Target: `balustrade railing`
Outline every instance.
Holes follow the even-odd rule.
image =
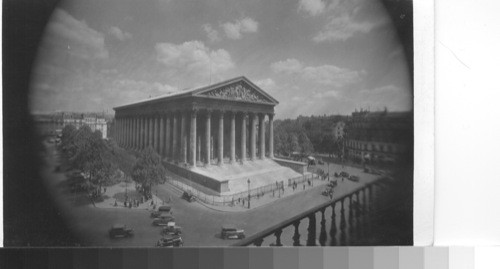
[[[286,186],[285,181],[281,181],[277,182],[264,186],[259,187],[233,194],[227,195],[210,195],[205,193],[194,187],[175,179],[170,179],[166,181],[166,182],[176,187],[182,191],[186,191],[190,192],[201,202],[212,205],[221,206],[235,206],[236,203],[242,203],[248,201],[249,195],[251,199],[257,199],[267,194],[273,193],[284,192],[286,188],[291,188],[291,185]],[[311,181],[320,179],[317,174],[311,174],[306,176],[295,178],[289,179],[288,182],[304,183],[305,181],[310,180]],[[275,195],[278,197],[278,194]]]
[[[275,241],[269,245],[276,246],[283,246],[285,241],[291,243],[287,245],[302,246],[301,224],[307,220],[308,224],[305,246],[315,246],[319,243],[320,246],[355,245],[362,245],[367,244],[366,240],[371,236],[371,224],[378,211],[389,210],[390,204],[384,205],[380,204],[374,205],[375,197],[383,196],[383,191],[387,189],[387,185],[380,180],[377,180],[359,187],[348,193],[313,208],[246,238],[233,245],[236,246],[261,246],[264,241]],[[280,238],[286,229],[288,231],[293,230],[293,236],[290,238]],[[321,216],[319,224],[320,228],[319,237],[317,237],[317,222],[317,216]],[[330,223],[330,230],[327,234],[327,223]],[[328,213],[331,218],[326,218]]]

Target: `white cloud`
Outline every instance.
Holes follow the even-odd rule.
[[[60,48],[67,49],[68,53],[82,59],[105,59],[109,57],[109,53],[105,47],[104,34],[89,27],[86,22],[77,20],[64,10],[57,8],[54,12],[50,22],[47,26],[45,43],[46,42],[50,49]]]
[[[364,89],[359,92],[362,94],[368,95],[375,94],[394,93],[397,92],[401,91],[399,88],[393,85],[388,85],[379,87],[375,88],[369,89]]]
[[[117,39],[121,41],[124,41],[132,38],[132,34],[128,32],[124,31],[123,31],[117,27],[113,26],[108,29],[108,34],[109,34]]]
[[[255,81],[255,84],[261,88],[265,91],[273,91],[277,86],[274,80],[270,78],[266,78],[268,79],[263,79]]]
[[[318,34],[314,36],[313,40],[316,42],[331,41],[344,41],[358,33],[367,33],[371,31],[379,23],[367,22],[369,21],[362,22],[358,22],[354,20],[349,14],[345,13],[339,16],[332,16],[329,21]]]
[[[286,73],[288,74],[300,72],[303,68],[303,65],[298,60],[293,58],[291,60],[290,58],[283,61],[276,62],[271,64],[271,69],[276,73]]]
[[[126,79],[113,80],[111,93],[115,95],[115,99],[119,99],[122,104],[124,103],[142,100],[150,97],[154,97],[178,91],[177,88],[167,84],[162,84],[158,82],[149,82],[140,80]]]
[[[283,73],[289,75],[298,76],[305,80],[311,84],[318,84],[328,86],[341,87],[359,81],[362,73],[363,72],[353,71],[346,68],[342,68],[332,65],[310,66],[304,66],[301,62],[296,59],[286,59],[288,60],[276,62],[271,65],[271,69],[276,73]]]
[[[322,92],[318,92],[313,95],[314,98],[322,99],[323,98],[331,98],[329,97],[338,98],[339,96],[339,92],[335,90],[330,90],[328,91]]]
[[[209,24],[204,24],[203,26],[202,24],[202,29],[206,32],[208,39],[212,42],[220,41],[220,39],[218,31],[212,28],[213,27]]]
[[[171,73],[187,75],[193,75],[207,77],[212,73],[216,75],[227,71],[234,67],[234,64],[229,53],[225,49],[211,50],[205,46],[203,42],[199,41],[189,41],[181,44],[163,43],[158,43],[155,47],[157,54],[157,60],[166,66]]]
[[[236,21],[232,23],[231,22],[227,22],[221,25],[221,26],[225,32],[227,37],[231,39],[241,39],[242,37],[242,33],[254,33],[258,31],[258,21],[257,23],[254,19],[247,17]]]
[[[299,3],[299,9],[308,13],[312,16],[315,16],[320,14],[324,12],[326,8],[326,4],[325,1],[321,0],[300,0]]]

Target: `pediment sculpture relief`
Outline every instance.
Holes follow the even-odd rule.
[[[235,100],[239,100],[255,102],[269,103],[269,101],[260,94],[255,91],[255,90],[248,88],[241,84],[237,84],[235,85],[230,85],[223,88],[217,89],[206,93],[205,95],[219,98]]]

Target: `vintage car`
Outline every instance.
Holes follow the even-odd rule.
[[[245,238],[244,230],[242,229],[238,229],[234,226],[230,225],[223,225],[221,229],[221,238],[224,239],[241,239]]]
[[[173,211],[171,205],[163,205],[158,207],[158,210],[154,211],[151,212],[150,217],[154,218],[158,218],[161,215],[165,213],[169,213],[171,216],[173,213]]]
[[[338,184],[336,180],[334,181],[330,181],[327,185],[328,187],[335,188]]]
[[[166,224],[168,225],[162,228],[161,234],[164,235],[173,234],[178,235],[182,234],[182,229],[180,226],[176,226],[175,223],[176,222],[170,222]]]
[[[157,247],[179,247],[183,246],[183,241],[180,235],[176,235],[170,234],[159,239],[156,244]]]
[[[322,195],[327,196],[333,195],[333,188],[329,187],[327,187],[322,191]]]
[[[356,182],[358,182],[359,181],[359,177],[354,175],[351,175],[349,178],[349,180]]]
[[[116,224],[112,226],[113,227],[109,230],[109,234],[110,238],[125,237],[129,237],[133,236],[133,229],[130,228],[123,224]]]
[[[168,213],[163,213],[163,214],[153,220],[152,225],[155,226],[167,226],[169,222],[175,222],[175,218]]]
[[[189,202],[192,202],[196,201],[196,198],[193,193],[189,191],[184,191],[186,192],[183,192],[182,198]]]
[[[345,177],[348,178],[349,177],[349,173],[348,173],[344,171],[343,170],[340,174],[341,177]]]

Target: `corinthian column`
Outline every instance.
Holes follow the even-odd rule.
[[[232,112],[230,114],[230,159],[231,163],[234,163],[236,161],[235,146],[236,133],[235,130],[235,114],[236,113]]]
[[[154,137],[153,132],[154,134],[154,118],[152,117],[150,117],[148,121],[149,121],[149,123],[148,128],[149,126],[148,135],[148,146],[153,146]]]
[[[206,120],[205,127],[206,125],[205,132],[205,145],[206,153],[205,151],[206,157],[206,166],[210,166],[211,164],[211,111],[208,111],[206,115]]]
[[[153,136],[154,138],[153,143],[153,147],[156,152],[159,153],[159,119],[158,117],[154,117],[154,132]]]
[[[223,163],[223,141],[224,135],[223,137],[224,125],[224,115],[222,110],[219,115],[219,121],[218,140],[218,159],[219,165],[222,165]]]
[[[178,150],[178,116],[179,115],[175,114],[173,116],[173,133],[172,131],[173,140],[172,147],[171,156],[173,160],[178,160],[178,154],[177,156]]]
[[[171,124],[171,116],[169,113],[166,117],[165,130],[165,157],[169,158],[170,157],[171,157],[170,147],[171,145],[171,131],[172,133]]]
[[[181,159],[183,163],[187,163],[187,144],[186,125],[186,112],[182,112],[181,117]]]
[[[269,158],[274,158],[274,137],[273,124],[273,120],[274,114],[270,114],[268,115],[269,119]]]
[[[250,151],[251,159],[253,162],[256,158],[256,116],[255,114],[251,114],[250,117],[250,140]]]
[[[197,117],[197,112],[198,111],[195,110],[191,111],[191,117],[190,136],[190,161],[192,166],[196,168],[196,163],[197,135],[196,125]]]
[[[264,159],[265,157],[265,128],[264,124],[265,118],[265,114],[260,114],[259,117],[259,133],[260,151],[260,159]]]
[[[165,131],[165,127],[164,125],[165,121],[163,116],[162,115],[159,119],[159,154],[163,159],[164,155],[164,150],[165,134],[164,129]]]
[[[241,154],[240,158],[242,163],[246,161],[246,142],[247,144],[246,137],[246,120],[247,116],[244,112],[241,116]]]

